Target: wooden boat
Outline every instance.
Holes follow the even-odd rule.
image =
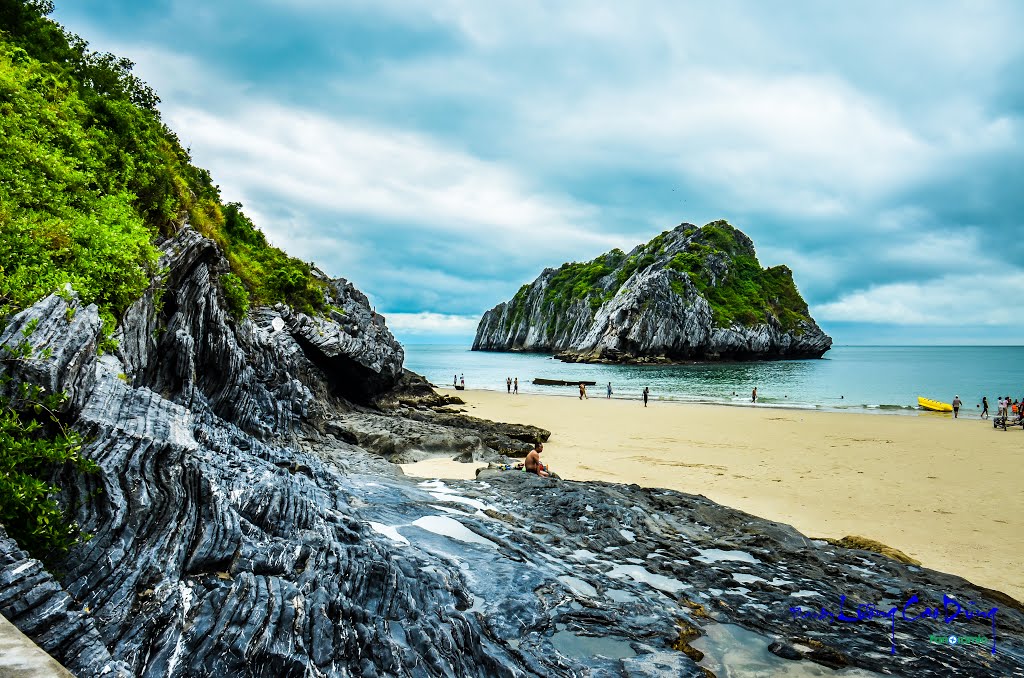
[[[582,384],[586,386],[595,386],[597,381],[571,381],[540,378],[534,378],[532,382],[535,385],[562,386],[578,386]]]
[[[937,401],[922,397],[918,397],[918,403],[921,408],[932,411],[941,412],[952,412],[952,405],[950,404]]]
[[[463,385],[454,385],[455,390],[465,390],[465,386]]]

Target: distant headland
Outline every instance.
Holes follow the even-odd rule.
[[[550,352],[568,362],[662,363],[717,360],[820,358],[831,347],[832,339],[817,326],[794,282],[790,268],[782,265],[763,269],[757,259],[751,238],[724,221],[714,221],[700,228],[686,222],[625,253],[617,248],[586,263],[568,263],[544,270],[533,283],[522,286],[513,299],[485,312],[478,325],[473,350]]]

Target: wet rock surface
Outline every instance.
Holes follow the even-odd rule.
[[[438,434],[437,452],[470,434],[469,454],[493,453],[481,428],[446,424],[449,413],[381,393],[393,411],[372,410],[343,396],[276,309],[262,309],[238,324],[226,317],[214,283],[223,263],[199,236],[186,232],[167,245],[167,301],[141,300],[125,321],[118,355],[85,354],[60,373],[65,383],[85,384],[74,420],[101,472],[62,477],[66,504],[92,539],[72,551],[53,576],[0,535],[0,611],[76,675],[199,676],[584,676],[704,676],[716,666],[721,675],[756,675],[756,671],[808,675],[835,665],[847,674],[1024,676],[1024,614],[1017,603],[952,576],[807,538],[790,528],[723,507],[701,497],[631,486],[547,480],[520,472],[484,470],[476,481],[450,482],[409,480],[368,440],[407,441]],[[844,594],[846,613],[856,617],[858,604],[887,609],[917,595],[909,617],[943,604],[943,595],[971,610],[996,608],[997,654],[984,644],[955,646],[930,642],[930,634],[990,635],[990,618],[895,620],[880,618],[848,623],[816,618],[822,606],[838,615]],[[68,315],[51,298],[30,309],[58,350],[86,342],[93,335],[52,331]],[[791,611],[796,607],[815,612],[814,619]]]
[[[508,302],[503,302],[485,313],[479,323],[472,350],[550,352],[563,361],[652,364],[725,359],[737,360],[821,357],[831,346],[832,341],[808,315],[794,326],[784,326],[777,315],[768,312],[762,321],[719,325],[705,294],[688,274],[672,268],[673,257],[688,255],[692,247],[704,245],[701,231],[691,224],[683,224],[665,233],[655,253],[642,244],[626,255],[605,254],[607,273],[594,282],[587,296],[565,300],[560,307],[554,301],[567,293],[557,287],[560,269],[545,269],[538,278]],[[704,262],[712,277],[711,285],[726,278],[734,260],[718,252]],[[746,235],[734,230],[737,252],[753,258],[753,244]],[[806,304],[798,312],[806,316]]]

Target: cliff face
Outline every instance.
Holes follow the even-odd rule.
[[[387,330],[351,287],[337,282],[331,317],[306,318],[282,307],[257,309],[248,320],[232,321],[216,280],[227,268],[216,245],[186,229],[163,245],[165,276],[125,315],[116,354],[96,355],[101,326],[96,306],[84,306],[71,294],[49,296],[9,320],[0,338],[0,350],[27,339],[44,361],[0,360],[0,374],[70,392],[65,417],[86,437],[83,454],[100,466],[96,474],[61,473],[65,504],[92,539],[73,548],[54,574],[19,549],[0,526],[0,612],[78,676],[234,676],[308,678],[319,676],[547,676],[556,675],[703,676],[715,662],[740,662],[765,675],[788,675],[797,660],[910,675],[1013,675],[1024,670],[1024,616],[1018,603],[949,575],[805,538],[793,529],[677,492],[601,483],[558,482],[512,471],[485,471],[480,482],[412,482],[388,461],[430,453],[489,459],[549,435],[533,427],[500,425],[461,415],[415,375],[401,370],[401,354]],[[997,606],[999,653],[955,652],[927,641],[929,634],[948,635],[951,626],[929,616],[911,624],[898,620],[892,655],[889,624],[839,624],[791,615],[792,605],[838,607],[841,595],[859,604],[893,601],[911,592],[937,610],[945,593],[986,610]],[[989,626],[972,622],[971,632],[987,634]]]
[[[831,339],[814,323],[787,267],[760,268],[750,238],[722,221],[699,228],[685,223],[626,254],[616,249],[586,264],[566,264],[558,269],[546,269],[532,284],[523,286],[511,301],[500,304],[482,316],[473,345],[474,350],[553,352],[566,361],[650,362],[729,359],[771,359],[819,357],[831,347]]]

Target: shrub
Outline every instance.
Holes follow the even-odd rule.
[[[224,288],[228,308],[229,312],[236,320],[240,320],[247,315],[250,301],[248,292],[240,278],[236,275],[230,273],[221,276],[221,282]]]
[[[86,472],[96,471],[95,463],[81,456],[82,441],[76,433],[62,427],[53,412],[63,399],[63,395],[44,396],[38,388],[23,384],[17,400],[0,397],[0,521],[9,535],[34,557],[49,561],[65,552],[80,539],[78,524],[69,520],[55,499],[59,489],[48,480],[56,473],[67,466]]]
[[[81,455],[82,441],[77,433],[66,428],[55,412],[67,397],[63,394],[46,394],[42,387],[26,383],[15,383],[8,374],[0,373],[0,523],[17,543],[35,557],[47,560],[65,553],[80,538],[77,524],[68,520],[55,498],[59,489],[48,480],[69,466],[84,472],[93,472],[99,467]],[[0,347],[0,366],[29,361],[50,359],[52,352],[47,348],[35,353],[28,339],[35,330],[38,322],[31,322],[22,330],[23,338],[17,345]]]
[[[186,221],[219,244],[254,304],[285,302],[309,314],[325,309],[324,284],[313,275],[313,268],[272,246],[235,203],[222,206],[219,191],[207,171],[194,166],[175,134],[164,125],[155,107],[158,97],[132,73],[132,62],[114,55],[92,52],[81,38],[68,33],[45,16],[54,8],[48,0],[0,0],[0,177],[0,319],[71,282],[85,303],[96,303],[109,327],[148,286],[158,256],[153,239],[172,234]],[[237,284],[232,291],[236,313],[243,308]]]

